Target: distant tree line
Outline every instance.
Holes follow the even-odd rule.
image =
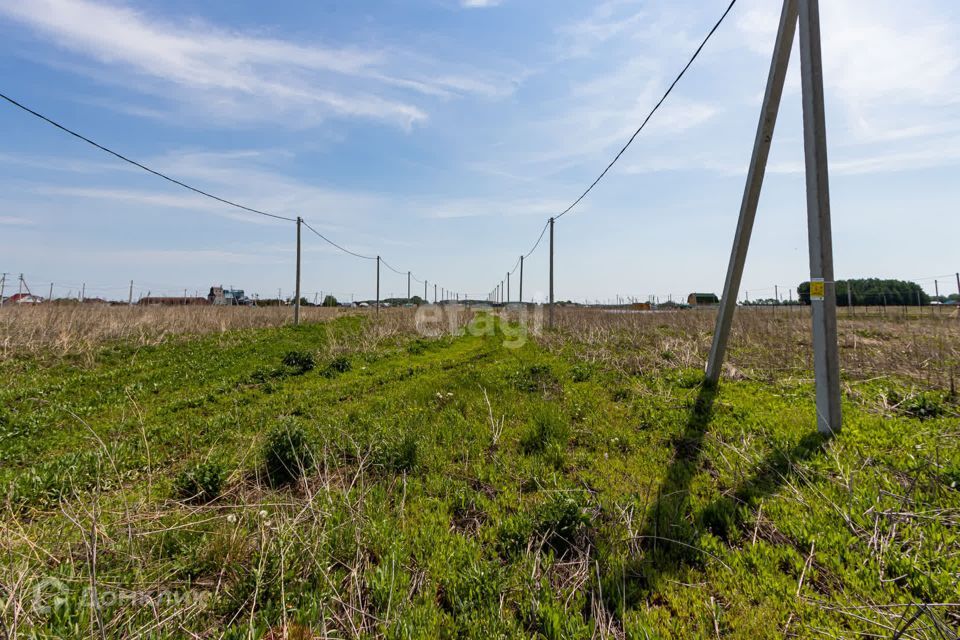
[[[905,306],[930,305],[931,297],[916,283],[903,280],[868,278],[863,279],[838,280],[835,284],[836,306],[848,306],[848,300],[854,306]],[[801,304],[810,304],[810,281],[804,281],[798,285],[797,290]]]

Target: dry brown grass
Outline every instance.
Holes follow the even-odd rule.
[[[0,306],[0,362],[15,356],[46,354],[55,356],[89,354],[106,343],[122,342],[135,346],[155,345],[176,337],[290,325],[293,321],[293,309],[289,307],[135,306],[88,305]],[[436,336],[461,328],[473,318],[473,313],[460,307],[456,314],[429,315],[426,322],[418,321],[416,308],[382,308],[378,317],[373,309],[305,307],[300,310],[303,323],[321,322],[348,315],[362,315],[379,320],[368,325],[360,338],[369,346],[398,333],[410,334],[417,332],[427,336]]]
[[[680,367],[703,368],[710,347],[716,316],[713,310],[689,310],[647,313],[608,313],[596,310],[558,309],[557,324],[559,331],[544,333],[540,340],[553,349],[574,349],[583,359],[605,362],[630,373],[654,373],[662,369]],[[862,308],[852,317],[841,310],[838,329],[842,372],[849,379],[862,379],[889,375],[903,377],[934,388],[950,388],[960,376],[960,321],[955,314],[890,311],[885,315],[875,311],[867,316]],[[739,308],[735,315],[727,357],[727,376],[764,379],[794,375],[809,375],[812,370],[811,325],[808,308],[782,307],[775,310],[768,308]]]
[[[199,306],[174,307],[162,306],[56,305],[8,306],[0,307],[0,360],[26,353],[51,352],[57,354],[82,353],[110,341],[128,341],[139,346],[158,344],[174,336],[222,332],[233,330],[280,326],[292,323],[293,310],[289,307],[243,307]],[[301,309],[301,317],[306,322],[324,321],[352,311],[345,309],[313,307]]]
[[[138,346],[158,344],[173,337],[288,325],[292,323],[291,307],[134,307],[95,305],[0,307],[0,361],[18,355],[48,353],[56,355],[89,353],[107,342],[122,341]],[[538,314],[526,314],[526,320],[534,324],[530,332],[552,350],[574,350],[579,358],[606,363],[631,374],[650,373],[677,367],[702,368],[709,349],[716,317],[713,310],[685,310],[664,312],[612,313],[600,310],[558,308],[556,332],[540,332]],[[843,309],[838,322],[842,373],[851,380],[890,375],[904,377],[934,388],[951,388],[960,376],[960,319],[953,313],[914,309],[865,312],[862,308],[852,317]],[[728,349],[727,376],[762,379],[809,375],[812,365],[809,310],[802,307],[738,308]],[[448,312],[425,323],[415,309],[382,309],[378,322],[369,324],[363,336],[372,341],[399,333],[417,333],[433,336],[462,328],[473,318],[473,313],[460,307],[452,323]],[[303,322],[320,322],[351,313],[373,317],[373,309],[302,308]],[[517,319],[515,310],[499,312],[506,319]]]

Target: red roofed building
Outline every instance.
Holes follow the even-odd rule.
[[[36,304],[44,302],[44,299],[29,293],[17,293],[6,298],[3,302],[5,304]]]

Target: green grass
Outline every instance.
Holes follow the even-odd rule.
[[[631,638],[891,635],[907,603],[960,603],[960,433],[956,401],[933,389],[888,408],[909,393],[890,379],[850,383],[844,399],[844,432],[829,441],[814,435],[813,385],[797,375],[772,382],[738,381],[705,390],[696,371],[675,368],[656,376],[632,376],[578,359],[576,339],[560,352],[548,352],[532,341],[517,349],[504,348],[502,335],[424,338],[396,337],[343,352],[342,344],[363,344],[364,320],[350,317],[330,323],[184,339],[135,350],[120,344],[101,349],[92,363],[40,357],[0,363],[0,486],[4,487],[0,634],[38,637],[184,637],[186,631],[228,637],[301,637],[577,638],[603,634]],[[154,595],[152,606],[124,599],[89,607],[90,584],[103,594],[123,590]],[[33,584],[49,576],[60,580],[52,610],[35,612]],[[272,483],[279,456],[307,467]],[[957,628],[957,608],[937,608],[938,618]],[[202,500],[183,499],[210,484]]]

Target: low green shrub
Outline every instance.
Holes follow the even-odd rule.
[[[556,492],[545,502],[538,507],[532,515],[521,512],[504,518],[497,532],[497,544],[500,551],[505,557],[525,552],[532,538],[536,538],[561,555],[575,545],[579,534],[584,531],[590,520],[583,492]]]
[[[382,459],[384,466],[395,472],[411,472],[417,467],[420,460],[420,443],[416,435],[410,432],[405,432],[402,437],[387,440],[382,451]]]
[[[546,452],[551,445],[558,445],[561,449],[567,445],[570,437],[570,428],[559,412],[548,405],[542,405],[533,412],[527,431],[522,435],[520,443],[522,451],[527,454]]]
[[[593,368],[587,363],[578,362],[571,367],[571,376],[573,381],[578,383],[587,381],[593,376]]]
[[[589,524],[589,517],[586,508],[584,496],[581,492],[555,492],[549,500],[541,505],[536,514],[536,533],[544,537],[546,544],[561,554],[575,544],[577,533]]]
[[[932,393],[921,393],[903,400],[899,406],[899,411],[905,415],[923,420],[940,416],[945,412],[943,399],[939,395]]]
[[[174,482],[174,495],[182,500],[199,503],[209,502],[220,495],[227,473],[222,464],[210,460],[191,465],[180,472]]]
[[[730,541],[740,524],[736,505],[732,500],[720,499],[708,505],[701,513],[699,518],[702,527],[724,541]]]
[[[549,364],[532,364],[523,369],[512,373],[510,376],[513,386],[519,390],[529,392],[535,392],[539,391],[546,392],[559,386],[559,382],[555,374]]]
[[[313,454],[307,437],[301,426],[290,418],[281,422],[268,432],[263,449],[263,456],[266,473],[271,483],[278,485],[290,482],[303,477],[308,469],[313,466]]]
[[[302,374],[310,371],[314,369],[316,364],[313,352],[306,351],[290,351],[283,357],[282,362],[284,366],[288,367],[298,374]]]
[[[323,374],[326,377],[331,378],[343,373],[349,372],[352,368],[352,364],[348,357],[341,355],[332,359],[324,369]]]

